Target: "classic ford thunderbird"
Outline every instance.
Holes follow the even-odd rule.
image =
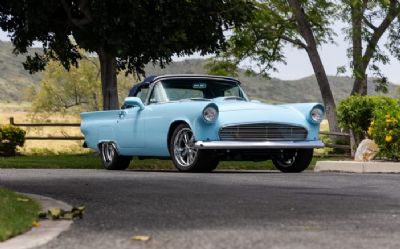
[[[324,107],[317,103],[275,105],[265,104],[248,98],[236,79],[225,77],[202,75],[164,75],[166,76],[150,77],[133,87],[120,110],[81,113],[81,130],[85,137],[84,146],[99,151],[102,163],[107,170],[122,170],[128,167],[133,156],[140,159],[153,157],[162,158],[171,158],[178,171],[195,172],[209,172],[215,169],[221,160],[271,160],[278,170],[285,172],[301,172],[309,166],[313,155],[313,149],[325,146],[319,139],[319,127],[324,115]]]

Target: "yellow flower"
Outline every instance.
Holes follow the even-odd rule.
[[[390,119],[390,114],[388,114],[386,115],[385,116],[386,119]]]
[[[385,141],[389,143],[392,142],[393,138],[392,135],[387,135],[386,134]]]
[[[373,132],[374,129],[371,127],[373,126],[369,127],[367,132],[369,136],[372,136]]]

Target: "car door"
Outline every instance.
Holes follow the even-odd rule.
[[[138,106],[132,107],[126,109],[120,110],[119,114],[117,118],[117,136],[116,134],[118,145],[122,148],[140,148],[145,146],[144,137],[145,137],[144,124],[145,120],[140,117],[143,117],[143,112],[146,110],[141,110]]]

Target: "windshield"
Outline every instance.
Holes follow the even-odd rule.
[[[240,87],[239,84],[233,81],[229,81],[210,79],[178,79],[176,80],[173,79],[169,80],[165,80],[159,83],[155,86],[151,97],[149,102],[163,102],[184,100],[188,99],[195,100],[204,100],[213,99],[219,97],[229,97],[236,99],[247,101],[247,97]]]

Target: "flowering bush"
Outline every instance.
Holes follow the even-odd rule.
[[[355,96],[351,96],[342,101],[339,105],[337,109],[339,126],[345,129],[351,129],[354,133],[355,137],[354,137],[357,144],[363,139],[364,139],[367,134],[368,129],[376,111],[383,108],[388,108],[390,109],[399,106],[399,101],[393,98],[380,96],[361,96],[357,95]]]
[[[16,150],[17,146],[23,146],[25,141],[25,136],[26,132],[18,127],[11,125],[3,125],[1,126],[0,127],[0,156],[13,156],[16,154]]]
[[[398,105],[395,107],[386,107],[375,110],[373,120],[372,120],[368,129],[368,135],[372,137],[374,141],[379,145],[380,151],[379,155],[388,159],[396,160],[400,160],[400,106]]]

